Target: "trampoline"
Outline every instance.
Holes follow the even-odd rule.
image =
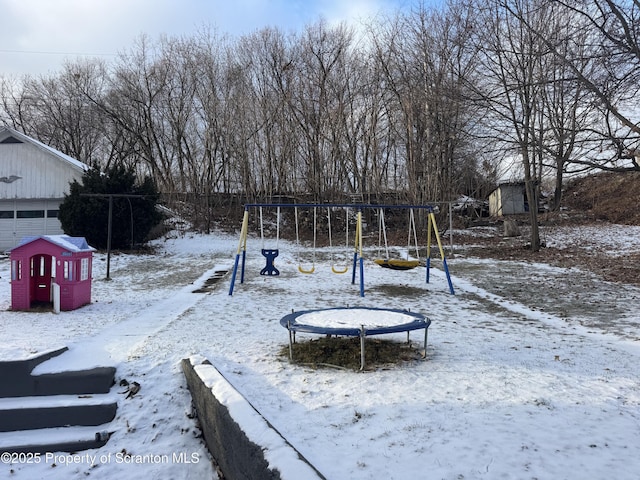
[[[361,363],[360,370],[364,370],[365,362],[365,337],[370,336],[403,332],[407,332],[407,339],[409,343],[409,331],[424,329],[424,351],[423,358],[426,358],[428,331],[431,321],[422,314],[405,310],[363,307],[340,307],[334,308],[299,311],[285,315],[279,323],[289,331],[289,358],[293,360],[293,346],[296,332],[328,335],[360,337],[361,357]]]

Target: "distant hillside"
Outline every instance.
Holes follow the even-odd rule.
[[[565,187],[562,205],[572,211],[582,211],[595,219],[605,220],[614,223],[632,225],[640,225],[640,172],[619,173],[604,172],[572,180]]]

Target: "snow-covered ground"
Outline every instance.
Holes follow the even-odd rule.
[[[330,250],[317,251],[315,274],[298,273],[298,248],[280,240],[279,277],[264,277],[257,274],[264,265],[259,240],[249,239],[246,278],[229,297],[230,274],[206,293],[192,293],[217,271],[232,269],[238,238],[218,233],[210,236],[191,235],[156,242],[155,255],[112,255],[111,281],[104,280],[106,265],[104,254],[94,256],[93,303],[75,311],[58,314],[10,312],[9,259],[0,257],[0,360],[22,358],[65,345],[70,351],[36,368],[39,373],[108,363],[117,366],[117,379],[140,382],[141,392],[127,400],[117,385],[118,410],[111,439],[103,448],[80,453],[80,458],[58,453],[36,464],[0,463],[2,478],[108,479],[184,479],[217,478],[191,413],[190,396],[178,362],[193,355],[206,356],[245,397],[328,479],[584,479],[636,479],[640,471],[640,311],[640,289],[603,282],[592,274],[537,264],[468,258],[462,250],[448,260],[457,295],[449,295],[445,275],[436,267],[428,284],[424,284],[424,268],[407,271],[385,270],[373,264],[374,250],[365,252],[365,298],[360,297],[358,285],[351,285],[351,274],[332,274]],[[406,308],[430,317],[428,359],[363,372],[295,366],[277,354],[288,342],[288,334],[278,321],[290,311],[347,306]],[[640,228],[612,226],[588,236],[590,242],[623,238],[613,243],[640,250]],[[579,243],[585,232],[578,229],[556,229],[545,233],[548,244]],[[406,341],[406,333],[386,336]],[[314,337],[299,333],[298,340]],[[336,255],[351,254],[334,248]]]

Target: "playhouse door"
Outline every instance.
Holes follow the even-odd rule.
[[[51,268],[52,260],[50,255],[36,255],[32,257],[32,276],[31,280],[32,294],[32,301],[39,302],[51,302],[51,284],[52,280],[51,275]]]

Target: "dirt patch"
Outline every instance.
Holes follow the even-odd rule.
[[[626,225],[640,225],[640,172],[602,172],[568,181],[563,194],[562,211],[539,214],[540,235],[543,246],[537,253],[529,250],[529,216],[510,216],[517,224],[522,234],[518,237],[507,238],[503,236],[503,219],[491,219],[480,229],[473,228],[456,234],[455,243],[462,246],[465,255],[482,258],[546,263],[550,265],[566,268],[576,267],[596,274],[607,281],[640,285],[640,252],[637,247],[637,241],[626,251],[611,252],[602,246],[601,238],[581,238],[579,244],[547,245],[545,234],[556,229],[576,227],[591,227],[599,235],[609,235],[604,227],[611,224]]]
[[[415,298],[425,294],[425,289],[407,285],[382,284],[369,288],[369,292],[376,292],[388,298]]]
[[[361,363],[361,349],[359,337],[331,337],[327,336],[296,343],[293,346],[293,363],[311,366],[315,368],[343,368],[351,370],[359,370]],[[420,352],[407,343],[380,339],[367,338],[365,342],[365,368],[369,370],[395,366],[422,358]],[[279,353],[281,357],[289,358],[289,345],[281,348]]]
[[[455,260],[456,274],[466,277],[492,294],[554,315],[558,318],[577,322],[589,330],[602,331],[635,341],[638,340],[635,305],[638,298],[637,288],[640,284],[640,215],[638,211],[638,190],[640,174],[600,174],[574,181],[565,192],[566,209],[560,212],[539,214],[539,223],[542,248],[537,252],[530,251],[530,222],[527,216],[513,217],[521,231],[521,236],[508,238],[504,236],[502,219],[493,219],[482,226],[456,231],[457,254]],[[480,300],[482,308],[487,308],[486,302]]]
[[[611,172],[604,172],[573,180],[568,183],[563,194],[563,205],[571,211],[583,212],[594,219],[607,221],[613,223],[632,225],[640,225],[640,172],[627,172],[623,173]]]
[[[481,258],[488,258],[500,260],[542,263],[563,268],[577,268],[591,272],[607,281],[640,285],[640,253],[632,252],[622,255],[609,252],[601,248],[596,250],[578,245],[568,245],[561,248],[544,246],[537,252],[533,252],[529,247],[529,241],[527,229],[521,237],[509,238],[502,237],[497,229],[494,236],[473,237],[469,236],[456,236],[456,243],[462,247],[463,256]]]

